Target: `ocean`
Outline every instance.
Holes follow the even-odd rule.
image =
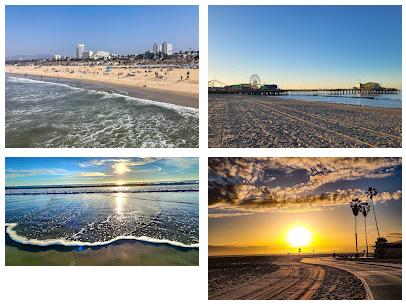
[[[402,98],[401,94],[390,94],[368,95],[315,95],[311,93],[299,92],[284,96],[277,96],[277,98],[288,99],[293,99],[324,102],[331,103],[344,104],[364,106],[374,107],[393,108],[402,108]]]
[[[6,231],[13,240],[22,244],[42,246],[62,245],[67,246],[97,246],[110,244],[119,240],[138,240],[156,244],[162,243],[180,247],[198,247],[199,239],[199,219],[198,186],[197,182],[176,184],[157,184],[144,186],[78,185],[74,186],[28,187],[6,188],[5,207]]]
[[[198,110],[166,103],[130,97],[117,90],[113,92],[93,86],[85,86],[77,87],[68,82],[44,81],[6,75],[5,92],[6,116],[6,147],[84,147],[108,148],[125,147],[161,148],[172,147],[198,147]]]

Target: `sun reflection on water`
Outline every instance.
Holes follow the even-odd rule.
[[[114,207],[115,212],[118,216],[123,217],[124,209],[125,211],[125,206],[127,203],[128,199],[125,193],[119,192],[114,195]]]

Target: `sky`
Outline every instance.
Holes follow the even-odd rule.
[[[258,74],[263,82],[267,84],[274,83],[283,89],[326,88],[351,88],[358,82],[376,81],[385,87],[401,88],[401,55],[402,51],[401,30],[401,6],[209,6],[209,80],[217,80],[227,84],[248,83],[251,74]]]
[[[61,185],[114,183],[120,185],[135,182],[163,182],[168,181],[175,182],[193,180],[198,180],[198,158],[50,158],[6,158],[6,159],[6,187],[15,186]]]
[[[137,54],[152,49],[154,42],[161,43],[165,41],[173,43],[175,52],[181,50],[198,49],[198,6],[192,6],[61,6],[6,6],[6,56],[45,54],[51,54],[74,55],[76,43],[85,43],[86,49],[95,51],[102,50],[120,54]]]
[[[289,234],[298,227],[308,233],[310,242],[299,247],[305,253],[354,252],[355,248],[354,231],[354,218],[349,203],[357,197],[362,201],[369,201],[365,193],[369,187],[375,187],[379,194],[374,198],[375,208],[380,234],[391,242],[401,240],[401,173],[402,169],[401,158],[216,158],[209,158],[209,254],[214,255],[249,254],[281,254],[298,252],[298,247],[290,241]],[[370,249],[377,237],[375,222],[371,211],[366,218],[367,233]],[[365,250],[364,217],[357,215],[359,251]]]

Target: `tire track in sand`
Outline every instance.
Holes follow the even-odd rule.
[[[265,105],[257,101],[249,100],[249,102],[263,107],[292,119],[294,119],[303,123],[328,132],[331,133],[335,134],[336,136],[340,136],[345,138],[351,141],[359,143],[369,147],[376,148],[376,146],[367,142],[358,139],[343,133],[336,131],[330,129],[317,124],[306,120],[301,118],[284,112],[280,110],[275,109],[272,105]]]
[[[230,289],[219,292],[210,296],[210,299],[251,299],[256,300],[275,299],[287,299],[291,300],[296,299],[309,299],[319,287],[324,277],[325,272],[321,267],[314,265],[308,265],[296,262],[293,263],[281,264],[278,270],[258,278],[238,285]]]

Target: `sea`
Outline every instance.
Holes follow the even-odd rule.
[[[96,246],[107,245],[119,240],[137,240],[155,244],[166,244],[181,247],[198,247],[199,239],[199,220],[198,181],[171,184],[166,183],[147,185],[128,185],[124,186],[108,185],[92,185],[13,187],[6,188],[5,205],[6,233],[15,241],[24,244],[42,246],[60,245],[65,246]]]
[[[89,85],[82,85],[78,87],[68,81],[62,82],[45,81],[13,76],[6,74],[5,84],[6,124],[6,147],[80,147],[111,148],[122,147],[127,148],[131,147],[154,148],[198,147],[198,110],[173,104],[131,97],[119,90],[112,91]]]
[[[299,92],[295,92],[285,96],[277,96],[277,98],[286,99],[293,99],[302,100],[323,102],[339,104],[345,104],[363,106],[373,107],[392,108],[402,108],[402,98],[401,93],[395,94],[362,95],[361,94],[331,95],[332,94],[324,95],[314,95],[313,93]],[[275,98],[274,96],[271,98]]]

